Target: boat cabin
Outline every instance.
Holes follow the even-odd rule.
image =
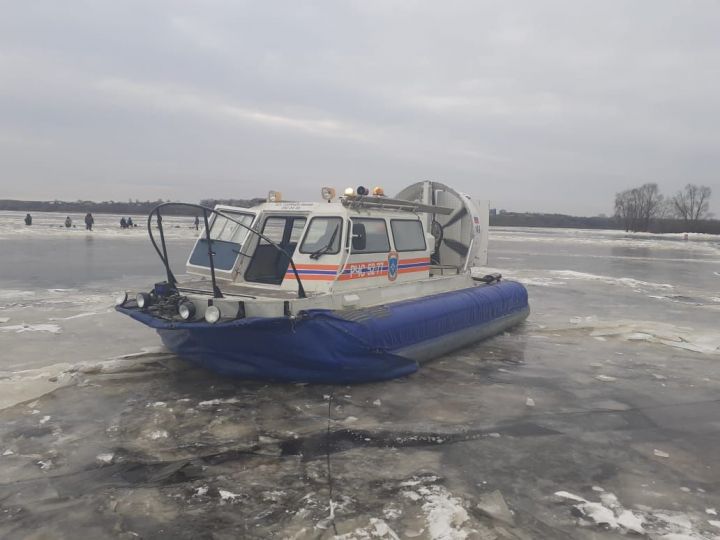
[[[448,206],[426,204],[428,189],[415,190],[418,200],[392,199],[379,195],[371,196],[349,190],[339,201],[327,196],[324,202],[294,202],[270,201],[249,209],[218,205],[210,226],[214,272],[220,290],[241,286],[265,291],[298,291],[298,278],[307,295],[369,289],[383,289],[405,283],[424,280],[436,275],[455,275],[469,271],[470,266],[485,264],[487,245],[487,204],[481,205],[458,193],[449,199],[443,185],[435,183],[430,189],[433,200],[442,199]],[[207,236],[204,231],[198,238],[187,262],[188,273],[206,277],[212,273]],[[323,195],[335,193],[324,187]]]

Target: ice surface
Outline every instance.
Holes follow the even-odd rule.
[[[491,261],[502,262],[505,278],[518,276],[529,284],[532,312],[529,322],[502,335],[423,365],[417,374],[401,380],[355,386],[303,385],[233,381],[189,366],[164,350],[156,334],[111,310],[114,291],[148,288],[164,274],[138,230],[124,236],[114,229],[93,236],[75,231],[11,231],[3,244],[16,250],[0,264],[0,307],[1,327],[56,325],[62,332],[0,330],[0,498],[3,508],[0,537],[12,540],[29,537],[95,538],[237,536],[240,530],[259,538],[333,538],[335,524],[343,538],[555,538],[560,530],[567,538],[628,538],[644,529],[646,537],[712,538],[717,533],[710,510],[720,505],[713,486],[720,481],[715,437],[720,363],[713,352],[720,283],[713,273],[720,261],[713,239],[681,240],[558,232],[508,232],[491,238]],[[516,525],[497,520],[484,498],[497,489]],[[178,230],[176,240],[191,246],[195,231]],[[614,377],[615,381],[599,382],[596,376]],[[501,239],[515,234],[531,240]],[[547,496],[557,490],[568,498]],[[528,408],[528,396],[539,408]]]

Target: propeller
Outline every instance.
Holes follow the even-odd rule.
[[[447,222],[443,224],[443,227],[449,227],[464,217],[467,213],[467,209],[465,206],[461,206],[460,208],[450,215]]]
[[[455,251],[459,256],[463,257],[467,256],[469,250],[469,246],[455,240],[447,238],[444,238],[443,241],[445,245],[453,251]]]

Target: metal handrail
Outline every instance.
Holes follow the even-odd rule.
[[[176,202],[160,203],[152,209],[148,215],[147,228],[152,245],[165,266],[168,284],[174,289],[177,281],[170,268],[162,223],[161,208],[168,206],[182,206],[202,210],[204,219],[206,238],[208,245],[208,252],[214,298],[223,298],[222,293],[217,285],[216,280],[212,247],[212,240],[210,233],[208,214],[215,214],[223,217],[237,224],[270,244],[288,259],[298,285],[298,297],[303,299],[307,296],[295,265],[292,256],[273,241],[258,231],[238,221],[230,215],[214,209],[197,204]],[[152,215],[157,214],[157,221],[161,240],[162,252],[158,246],[152,230]]]

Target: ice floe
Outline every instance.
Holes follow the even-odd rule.
[[[632,509],[625,508],[615,495],[604,490],[599,495],[600,501],[592,501],[570,492],[561,490],[554,493],[556,497],[565,501],[573,508],[573,514],[578,518],[577,525],[615,531],[625,534],[636,534],[664,540],[680,539],[701,540],[707,538],[703,532],[705,520],[688,513],[651,508],[647,506],[639,505]]]
[[[650,289],[671,290],[676,287],[672,284],[648,282],[626,277],[616,277],[593,274],[569,270],[551,270],[550,273],[566,280],[574,280],[597,281],[612,285],[621,285],[635,289],[640,288]]]
[[[595,315],[586,317],[574,317],[569,320],[571,328],[589,330],[592,337],[613,337],[629,341],[639,341],[657,343],[680,349],[706,354],[720,354],[720,333],[716,331],[700,331],[692,328],[652,321],[620,320],[608,321],[598,319]],[[559,327],[551,330],[558,331]]]

